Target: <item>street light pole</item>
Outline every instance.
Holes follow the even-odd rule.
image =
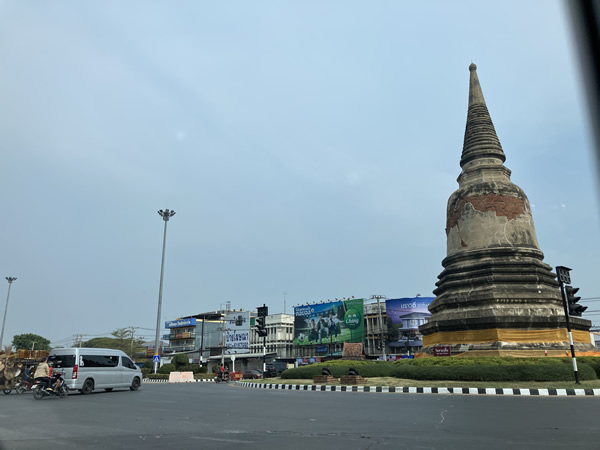
[[[14,277],[5,277],[9,284],[8,291],[5,308],[4,315],[1,332],[0,335],[0,351],[2,348],[2,344],[5,327],[5,323],[7,314],[7,310],[9,301],[10,291],[12,282],[16,280],[18,278]]]
[[[156,357],[160,357],[159,353],[160,345],[160,340],[162,296],[165,258],[167,227],[167,223],[171,217],[175,215],[175,211],[167,209],[163,210],[159,210],[158,213],[163,219],[165,223],[164,226],[164,230],[162,254],[161,268],[159,292],[157,319],[155,341],[154,368],[154,372],[156,375],[160,360]]]

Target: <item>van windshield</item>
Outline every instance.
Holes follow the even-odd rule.
[[[47,362],[52,363],[53,368],[73,368],[75,363],[75,355],[50,355]]]

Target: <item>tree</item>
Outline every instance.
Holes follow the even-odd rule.
[[[143,339],[136,339],[134,333],[134,328],[122,328],[116,330],[111,333],[113,337],[100,337],[91,339],[82,343],[82,346],[94,348],[108,348],[121,350],[131,356],[143,352],[145,355],[145,349]]]
[[[23,349],[30,350],[45,350],[49,351],[51,349],[49,340],[43,337],[36,334],[28,333],[17,335],[13,336],[12,344],[16,351],[17,350]]]

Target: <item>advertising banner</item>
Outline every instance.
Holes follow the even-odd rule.
[[[387,341],[391,347],[420,347],[423,345],[421,336],[418,332],[418,327],[426,323],[431,315],[428,309],[428,307],[435,297],[417,297],[413,298],[408,298],[390,299],[386,300],[387,331],[388,333]]]
[[[228,313],[225,319],[226,337],[225,345],[227,349],[225,354],[247,353],[249,346],[250,320],[250,311],[241,311]]]
[[[338,301],[294,307],[294,345],[319,345],[349,342],[363,342],[364,336],[364,328],[363,299],[351,299]]]

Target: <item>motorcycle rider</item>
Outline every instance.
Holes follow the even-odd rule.
[[[32,376],[33,366],[29,366],[31,367],[24,367],[23,372],[21,377],[21,381],[26,383],[30,383],[33,381]]]
[[[56,392],[60,381],[59,377],[56,381],[54,389],[51,386],[52,380],[50,377],[50,367],[48,361],[48,357],[42,362],[40,363],[36,369],[34,376],[34,380],[39,381],[44,383],[45,388],[48,390],[53,390]]]

